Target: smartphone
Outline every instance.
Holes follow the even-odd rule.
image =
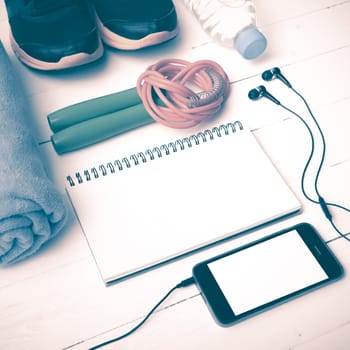
[[[341,278],[343,274],[343,268],[326,244],[312,226],[306,223],[302,223],[213,258],[195,265],[192,272],[196,284],[216,321],[222,326],[230,326],[242,320],[324,285]]]

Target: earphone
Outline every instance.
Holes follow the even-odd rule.
[[[275,79],[279,80],[283,83],[289,88],[291,89],[301,97],[303,98],[305,104],[305,102],[306,102],[302,96],[292,87],[291,83],[287,80],[278,67],[274,67],[274,68],[267,70],[264,71],[261,76],[264,81],[271,81]],[[267,91],[267,89],[262,85],[259,86],[249,91],[248,96],[251,100],[257,100],[261,98],[261,97],[265,97],[272,101],[273,102],[278,105],[281,105],[280,101]]]
[[[303,171],[301,179],[301,184],[302,192],[306,199],[315,204],[319,204],[325,216],[339,235],[348,241],[350,240],[347,236],[350,232],[346,233],[341,232],[335,224],[330,211],[328,207],[335,207],[350,213],[350,209],[338,204],[326,202],[321,195],[318,188],[318,180],[324,163],[326,150],[326,141],[323,132],[306,99],[298,92],[281,72],[280,68],[276,67],[264,71],[261,76],[263,80],[268,82],[276,79],[280,81],[294,92],[298,96],[301,98],[317,128],[321,137],[322,149],[322,155],[316,173],[314,181],[314,188],[318,198],[314,199],[308,195],[305,189],[305,179],[308,168],[314,155],[315,143],[314,135],[308,123],[297,113],[284,105],[277,99],[273,95],[268,92],[265,86],[261,85],[249,91],[248,96],[250,100],[256,101],[263,97],[268,99],[277,105],[281,107],[298,118],[304,125],[307,129],[311,139],[311,149],[310,154]]]
[[[282,104],[272,95],[266,90],[265,86],[261,85],[256,88],[249,91],[248,96],[251,100],[257,100],[261,98],[261,97],[265,97],[267,98],[278,105]]]
[[[285,78],[278,67],[274,67],[274,68],[267,70],[262,73],[262,79],[265,81],[270,81],[274,79],[278,79],[284,83],[287,87],[292,88],[292,86],[290,82]]]

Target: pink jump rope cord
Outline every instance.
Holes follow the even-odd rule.
[[[222,67],[215,62],[208,60],[202,60],[192,63],[178,59],[164,59],[150,66],[139,78],[137,82],[137,91],[147,112],[156,121],[173,128],[186,128],[194,126],[219,111],[229,92],[230,87],[228,78]],[[160,105],[155,102],[156,95],[161,100],[164,105]],[[200,91],[195,93],[192,89],[192,87]]]

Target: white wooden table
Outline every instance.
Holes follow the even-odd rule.
[[[345,350],[350,348],[350,279],[347,273],[350,268],[350,243],[340,238],[323,216],[320,208],[303,199],[300,187],[300,177],[309,152],[309,137],[298,120],[266,99],[255,102],[248,101],[247,94],[250,89],[262,84],[261,71],[278,65],[293,85],[306,96],[325,134],[328,146],[325,166],[320,179],[320,189],[327,200],[350,206],[350,115],[350,1],[338,0],[256,1],[258,23],[268,40],[268,48],[264,55],[253,61],[245,61],[233,50],[220,47],[210,41],[180,0],[175,0],[181,32],[176,39],[166,44],[139,52],[122,52],[107,50],[103,59],[87,67],[68,72],[46,73],[30,70],[17,61],[10,48],[8,37],[8,27],[3,1],[0,2],[0,37],[23,81],[37,118],[33,122],[37,139],[50,175],[64,195],[64,177],[60,167],[63,157],[68,163],[71,156],[57,157],[48,141],[51,133],[46,120],[47,113],[70,104],[134,86],[137,78],[148,65],[164,57],[176,57],[190,60],[211,59],[218,61],[227,72],[232,83],[232,92],[224,111],[246,120],[264,149],[303,204],[302,213],[221,245],[112,286],[106,288],[101,279],[87,244],[76,220],[72,214],[64,232],[30,259],[13,267],[0,269],[0,350],[83,349],[121,334],[135,325],[172,286],[189,276],[194,263],[247,242],[302,221],[310,222],[316,227],[344,266],[346,274],[342,280],[250,319],[230,328],[220,328],[213,320],[195,286],[176,291],[139,331],[122,341],[105,348],[122,350],[139,349],[202,349],[250,349]],[[282,83],[275,81],[265,84],[268,90],[285,104],[307,116],[300,103]],[[350,214],[332,210],[336,223],[345,233],[350,231]]]

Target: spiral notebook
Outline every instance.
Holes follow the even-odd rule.
[[[102,277],[106,284],[130,277],[185,255],[196,250],[300,210],[300,203],[280,175],[260,146],[251,132],[239,120],[209,129],[187,137],[147,149],[99,164],[93,164],[89,169],[78,169],[67,176],[67,191]]]

